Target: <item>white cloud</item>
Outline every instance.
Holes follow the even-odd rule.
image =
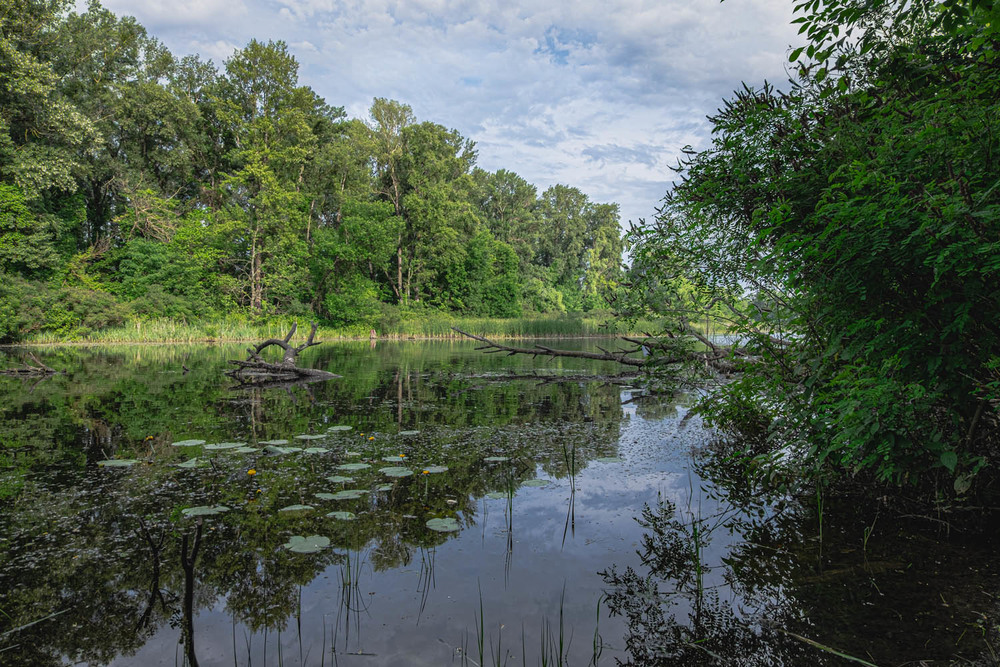
[[[105,0],[104,5],[119,15],[132,15],[148,27],[201,26],[212,23],[233,19],[247,13],[247,7],[242,0],[173,0],[166,2],[159,0]]]
[[[204,42],[195,40],[190,42],[193,47],[195,52],[199,54],[204,58],[211,59],[220,64],[233,55],[241,46],[226,40],[217,40],[213,42]]]

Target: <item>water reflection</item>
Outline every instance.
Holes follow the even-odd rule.
[[[31,388],[16,379],[0,378],[0,661],[7,665],[337,664],[382,665],[528,663],[797,665],[842,663],[835,650],[876,664],[959,659],[989,663],[997,637],[996,523],[982,517],[979,532],[893,507],[844,495],[824,498],[821,541],[815,497],[768,497],[733,468],[691,411],[691,398],[649,399],[591,376],[617,370],[574,360],[537,360],[479,355],[468,343],[404,344],[363,342],[307,350],[301,363],[337,372],[342,378],[305,386],[231,391],[221,372],[240,348],[164,346],[45,350],[42,360],[68,372]],[[292,536],[329,538],[331,547],[304,555],[284,548]],[[184,516],[183,509],[223,505],[230,511],[198,518]],[[228,449],[172,445],[188,438],[233,445]],[[435,532],[427,521],[454,518],[459,531]],[[139,460],[129,468],[97,467],[112,458]],[[411,474],[395,478],[380,470],[400,466]],[[352,499],[332,497],[342,490],[358,490]],[[350,511],[353,520],[327,515]]]
[[[992,562],[998,527],[989,515],[959,527],[928,516],[906,515],[872,494],[830,494],[817,508],[816,499],[764,494],[724,452],[712,452],[691,464],[704,483],[694,476],[683,506],[665,497],[644,509],[637,523],[643,528],[639,567],[612,566],[603,571],[610,612],[627,620],[625,664],[650,665],[953,664],[995,664],[1000,627],[996,601],[1000,582]]]
[[[462,345],[381,345],[374,351],[366,345],[323,349],[308,364],[335,369],[345,378],[320,384],[234,391],[220,378],[230,349],[161,347],[50,350],[45,360],[69,371],[28,394],[15,381],[2,387],[6,405],[0,426],[2,448],[0,575],[3,664],[43,665],[73,662],[172,663],[177,655],[189,664],[216,664],[219,633],[203,616],[223,609],[233,629],[230,663],[241,645],[265,655],[286,645],[291,627],[315,655],[337,650],[365,653],[360,630],[376,595],[392,597],[385,581],[360,583],[384,572],[396,579],[417,564],[418,622],[434,596],[436,550],[455,536],[426,529],[429,518],[455,517],[463,529],[485,523],[486,494],[514,492],[537,474],[559,479],[597,456],[614,454],[623,417],[617,389],[589,384],[481,383],[480,376],[502,367]],[[315,554],[295,554],[282,547],[292,534],[329,536],[333,547]],[[339,581],[336,606],[303,620],[302,596],[329,595],[329,580]],[[231,508],[227,513],[192,520],[181,513],[184,508],[221,505]],[[262,442],[282,440],[301,447],[318,446],[315,452],[269,453]],[[516,544],[511,505],[505,533],[508,578]],[[347,488],[366,491],[357,499],[332,501],[319,496]],[[129,468],[98,468],[94,463],[118,458],[140,461]],[[412,475],[391,478],[378,470],[402,464]],[[210,449],[219,442],[246,443],[253,451]],[[349,511],[357,518],[348,522],[327,517],[330,510]],[[175,447],[172,442],[203,439],[208,445]],[[281,512],[289,505],[311,505],[313,511]],[[339,466],[361,462],[369,467],[346,473]],[[546,371],[574,370],[560,362]],[[302,624],[317,625],[323,626],[303,634]]]

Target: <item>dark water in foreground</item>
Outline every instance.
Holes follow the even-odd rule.
[[[301,388],[235,391],[222,375],[227,359],[244,357],[241,346],[160,346],[50,349],[37,352],[45,363],[68,373],[41,382],[0,379],[0,665],[490,665],[739,664],[751,665],[850,664],[836,652],[879,665],[960,660],[996,665],[998,602],[995,525],[983,518],[984,531],[960,530],[937,517],[907,516],[849,498],[825,498],[821,530],[815,500],[762,499],[744,488],[709,451],[713,436],[688,414],[689,398],[636,400],[634,389],[591,379],[553,382],[553,376],[611,374],[620,369],[588,362],[483,355],[465,343],[329,344],[306,351],[302,364],[333,370],[344,377]],[[329,538],[329,546],[312,554],[289,551],[292,536]],[[183,510],[222,505],[229,511],[191,518]],[[454,520],[445,533],[427,527],[433,519]],[[0,352],[0,367],[13,366],[18,351]],[[137,460],[131,467],[99,466],[98,461]],[[351,489],[362,491],[352,499],[333,495]]]

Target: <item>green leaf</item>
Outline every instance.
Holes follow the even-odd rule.
[[[330,539],[326,537],[317,535],[312,535],[307,537],[299,536],[291,536],[284,547],[292,552],[305,554],[316,553],[330,546]]]
[[[437,518],[426,521],[426,526],[430,529],[437,532],[456,532],[460,530],[460,526],[455,518]]]

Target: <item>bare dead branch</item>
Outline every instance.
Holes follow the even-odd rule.
[[[462,335],[485,344],[476,348],[488,354],[505,352],[508,356],[520,354],[532,356],[567,357],[614,362],[640,369],[659,367],[695,362],[704,364],[707,368],[724,375],[738,371],[735,357],[748,359],[744,350],[730,346],[718,346],[685,323],[683,330],[696,340],[704,344],[707,350],[684,349],[683,346],[671,345],[646,333],[646,338],[620,337],[636,347],[628,349],[623,348],[613,351],[600,348],[601,353],[557,349],[538,344],[531,348],[508,346],[484,337],[466,332],[453,326],[452,329]],[[661,351],[667,354],[637,358],[629,356],[644,349]],[[677,336],[667,333],[672,341],[678,340]]]
[[[634,367],[642,367],[645,363],[645,359],[638,359],[628,356],[629,351],[595,353],[582,351],[556,349],[541,345],[537,345],[533,348],[523,348],[507,346],[493,341],[487,338],[466,332],[452,326],[453,331],[470,338],[481,342],[485,345],[476,349],[485,350],[489,353],[506,352],[510,355],[522,354],[534,357],[540,356],[581,358],[602,361],[611,361]]]
[[[22,367],[2,370],[0,370],[0,375],[25,378],[32,377],[45,377],[61,373],[46,365],[37,358],[32,352],[28,351],[27,354],[35,365],[22,361]]]
[[[286,383],[306,379],[314,381],[334,378],[339,376],[326,370],[299,368],[296,364],[298,354],[307,348],[321,344],[314,340],[318,324],[312,322],[310,333],[306,341],[300,345],[294,347],[290,342],[297,329],[297,322],[293,324],[288,334],[282,339],[273,338],[264,341],[251,348],[247,348],[248,356],[246,360],[229,360],[237,368],[225,373],[244,384]],[[259,354],[271,345],[283,349],[283,359],[277,363],[268,362]]]

